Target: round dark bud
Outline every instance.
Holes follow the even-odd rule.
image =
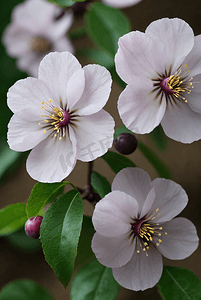
[[[87,5],[88,7],[89,2],[91,2],[91,0],[87,0],[84,2],[77,2],[71,6],[72,11],[73,9],[74,14],[83,14],[87,9]]]
[[[40,235],[40,226],[43,219],[43,217],[41,216],[35,216],[37,217],[32,217],[27,220],[25,224],[25,231],[28,237],[32,238],[33,239],[38,239]]]
[[[129,133],[122,133],[117,136],[117,137],[114,141],[114,146],[117,151],[122,154],[127,155],[131,154],[132,153],[136,150],[138,143],[137,139],[133,134]]]

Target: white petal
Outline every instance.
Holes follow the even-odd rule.
[[[193,78],[193,82],[196,82],[192,85],[195,87],[191,89],[191,93],[186,96],[188,102],[187,102],[191,109],[196,112],[199,113],[201,113],[201,100],[200,102],[201,94],[201,73]]]
[[[200,50],[201,46],[201,35],[199,35],[194,37],[194,46],[190,53],[187,56],[184,61],[184,64],[187,64],[190,70],[189,76],[194,76],[201,73],[201,54]]]
[[[162,257],[159,251],[150,243],[150,248],[147,252],[149,256],[146,256],[145,252],[141,251],[139,254],[135,251],[130,261],[125,265],[119,268],[113,268],[113,274],[115,279],[119,284],[125,288],[136,291],[140,290],[144,290],[152,287],[157,284],[162,274],[163,266]]]
[[[166,107],[166,103],[165,99],[155,98],[154,93],[151,93],[153,87],[153,83],[151,81],[145,80],[142,78],[138,78],[135,82],[134,86],[128,85],[124,91],[120,94],[118,102],[118,110],[121,118],[126,127],[135,133],[139,134],[143,134],[151,132],[155,127],[159,125],[164,115]]]
[[[11,110],[15,113],[21,110],[25,109],[29,110],[31,114],[36,116],[36,120],[38,120],[43,111],[42,108],[42,102],[45,101],[49,103],[49,100],[54,96],[51,91],[45,83],[40,80],[33,78],[28,78],[17,81],[9,90],[8,93],[8,105]],[[27,117],[28,121],[29,120],[30,116]],[[24,118],[26,118],[26,114],[25,116],[24,114]]]
[[[56,41],[53,46],[53,50],[58,52],[67,51],[72,53],[73,55],[75,52],[75,50],[71,41],[67,36],[64,36],[64,37]]]
[[[150,210],[155,199],[155,191],[154,186],[149,192],[147,196],[143,206],[140,214],[139,219],[143,218]]]
[[[134,31],[127,34],[121,37],[118,42],[119,48],[115,57],[115,63],[117,72],[120,77],[127,83],[133,85],[135,81],[135,76],[144,77],[151,79],[154,79],[157,75],[156,71],[160,73],[164,71],[165,67],[165,58],[164,60],[165,46],[160,41],[156,39],[138,31]]]
[[[135,243],[136,239],[133,240],[132,237],[127,236],[124,234],[120,236],[116,237],[107,237],[100,235],[96,232],[92,240],[92,249],[96,256],[96,257],[100,263],[106,266],[111,268],[116,267],[120,267],[126,264],[131,258],[133,254],[135,247]]]
[[[25,54],[30,51],[30,48],[29,41],[32,37],[31,33],[25,29],[23,29],[16,24],[12,24],[12,22],[6,29],[3,35],[3,42],[6,48],[7,53],[12,57],[18,57]]]
[[[192,50],[194,43],[194,34],[192,28],[184,21],[180,19],[176,18],[172,19],[164,18],[159,20],[152,22],[147,28],[145,32],[147,35],[153,38],[157,38],[160,40],[161,44],[165,45],[166,49],[164,59],[166,62],[166,67],[172,66],[173,71],[177,69],[183,61],[186,55]]]
[[[85,80],[85,88],[83,94],[81,98],[75,105],[72,109],[78,109],[78,113],[81,115],[91,115],[101,110],[106,103],[108,99],[110,94],[112,81],[111,76],[108,70],[104,67],[97,65],[88,65],[83,68],[84,72]]]
[[[136,4],[140,2],[142,0],[123,0],[125,1],[119,0],[102,0],[102,1],[105,5],[109,5],[113,7],[120,8],[128,7]]]
[[[46,29],[47,32],[48,27],[46,27],[50,24],[54,17],[57,7],[46,1],[36,0],[30,0],[18,5],[17,5],[13,11],[12,16],[12,20],[19,24],[25,28],[27,28],[30,30],[41,33],[42,36],[43,34],[42,29]]]
[[[133,222],[132,218],[136,217],[138,212],[139,207],[137,201],[132,197],[128,195],[123,192],[117,191],[113,191],[105,196],[105,197],[96,204],[92,219],[93,224],[96,231],[101,235],[108,237],[117,237],[123,234],[130,232],[131,226],[130,224]]]
[[[183,143],[191,143],[200,139],[201,139],[201,114],[194,112],[188,105],[188,104],[182,102],[178,102],[180,103],[176,106],[169,105],[163,118],[161,122],[161,124],[163,128],[166,135],[174,140],[179,141]]]
[[[76,162],[76,140],[73,131],[69,126],[69,132],[70,136],[61,140],[57,138],[52,137],[48,137],[34,148],[31,152],[27,160],[27,171],[32,178],[38,181],[51,183],[54,182],[60,182],[70,174],[74,167]]]
[[[151,212],[153,213],[158,209],[159,209],[155,215],[153,216],[160,215],[153,221],[160,222],[165,222],[170,220],[179,214],[186,206],[188,201],[188,197],[186,193],[182,187],[178,184],[170,180],[161,178],[156,178],[158,179],[153,180],[151,184],[153,187],[154,185],[155,193],[155,199],[153,204],[151,208]]]
[[[112,184],[112,191],[117,190],[122,191],[127,194],[136,199],[139,205],[139,210],[141,211],[151,187],[150,188],[151,179],[149,175],[144,171],[142,169],[136,168],[125,168],[118,173],[114,179],[114,180]]]
[[[38,72],[39,66],[41,61],[44,56],[43,55],[39,55],[36,53],[32,51],[28,51],[25,55],[20,56],[17,61],[17,67],[21,70],[25,71],[30,75],[33,77],[38,77]]]
[[[8,125],[8,143],[11,149],[17,151],[26,151],[31,149],[34,147],[43,140],[46,136],[36,121],[31,121],[27,119],[24,119],[15,114],[11,119]]]
[[[84,161],[91,161],[101,156],[106,153],[108,149],[112,146],[114,129],[114,121],[110,114],[103,110],[100,110],[99,112],[89,116],[83,116],[79,117],[77,122],[75,122],[74,130],[77,140],[77,146],[78,150],[77,155],[77,159]]]
[[[197,249],[199,241],[197,234],[196,229],[192,222],[187,219],[183,218],[176,218],[162,225],[163,227],[163,232],[167,232],[167,235],[162,234],[161,239],[162,239],[162,243],[158,247],[159,251],[166,257],[170,259],[183,259],[189,256]]]
[[[73,13],[69,10],[70,11],[66,11],[64,15],[58,20],[56,20],[55,22],[54,17],[49,20],[50,25],[47,31],[47,28],[46,30],[46,36],[49,37],[50,40],[54,42],[54,41],[57,42],[57,40],[65,36],[67,32],[71,26],[73,22]],[[65,50],[69,50],[67,49],[62,49]],[[57,9],[56,5],[55,8]],[[56,13],[56,10],[55,11]]]
[[[73,110],[73,106],[75,105],[82,95],[84,90],[85,85],[85,81],[84,70],[82,69],[74,73],[69,80],[67,86],[67,91],[68,107],[71,112]]]
[[[67,98],[66,94],[67,88],[67,84],[72,75],[77,71],[81,69],[81,66],[77,59],[71,53],[67,52],[63,52],[59,53],[55,52],[47,55],[45,57],[41,62],[39,68],[39,79],[43,80],[50,88],[54,91],[56,99],[52,99],[59,105],[60,105],[60,97],[63,103],[64,107],[67,102]]]

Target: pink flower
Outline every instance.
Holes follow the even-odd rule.
[[[173,218],[177,215],[184,209],[188,201],[187,195],[181,186],[170,180],[158,178],[152,181],[146,172],[137,168],[126,168],[119,172],[114,179],[112,186],[112,192],[108,194],[96,205],[92,219],[96,232],[92,241],[92,249],[100,263],[112,269],[114,277],[119,284],[128,289],[135,290],[143,290],[153,287],[159,280],[161,276],[163,267],[162,259],[162,255],[170,259],[183,259],[191,255],[196,249],[198,245],[198,239],[195,227],[190,221],[184,218]]]
[[[185,143],[190,143],[201,138],[201,103],[200,99],[201,95],[201,35],[195,37],[191,28],[187,23],[180,19],[172,19],[164,18],[151,23],[144,33],[138,31],[130,32],[119,39],[119,48],[115,58],[116,68],[118,74],[128,85],[124,91],[120,95],[118,103],[118,110],[124,124],[132,131],[136,133],[143,134],[151,132],[155,127],[161,124],[167,136],[175,140]]]
[[[106,5],[107,5],[118,8],[123,8],[131,6],[136,4],[140,2],[142,0],[102,0],[102,2]]]
[[[42,58],[51,51],[67,51],[74,52],[74,49],[69,38],[66,35],[73,21],[73,15],[70,11],[66,13],[62,17],[57,20],[58,12],[59,7],[44,0],[26,0],[26,1],[16,6],[12,13],[11,24],[6,29],[3,36],[3,42],[9,55],[13,57],[17,58],[17,66],[22,70],[27,71],[31,76],[37,77],[39,64]]]
[[[39,67],[39,79],[33,78],[29,78],[17,81],[9,90],[8,95],[8,105],[14,114],[8,126],[8,141],[10,148],[16,151],[26,151],[33,148],[27,160],[27,170],[31,177],[42,182],[53,182],[60,181],[70,174],[74,167],[77,159],[84,161],[91,161],[107,152],[108,148],[112,146],[114,127],[114,120],[102,107],[106,104],[111,90],[111,75],[104,67],[97,65],[88,65],[82,68],[79,62],[71,53],[67,52],[59,53],[55,52],[47,55],[42,61]]]

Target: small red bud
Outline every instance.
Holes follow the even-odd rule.
[[[43,219],[43,217],[41,216],[35,216],[37,217],[32,217],[27,220],[25,224],[25,231],[28,237],[32,238],[33,239],[38,239],[40,235],[40,226]]]

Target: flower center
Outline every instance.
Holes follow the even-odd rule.
[[[130,236],[133,235],[138,238],[139,244],[140,244],[140,248],[146,253],[146,256],[148,256],[147,249],[148,251],[149,247],[150,242],[154,243],[154,245],[159,246],[162,241],[161,237],[162,233],[163,227],[161,226],[157,223],[153,222],[153,220],[162,215],[160,214],[159,213],[156,217],[155,215],[159,210],[160,209],[156,209],[155,213],[148,217],[144,217],[140,219],[134,219],[134,223],[131,223],[131,231]],[[140,250],[138,248],[137,253],[140,253]],[[165,232],[165,235],[167,235],[167,232]]]
[[[38,54],[42,54],[47,52],[51,50],[52,47],[51,42],[47,39],[43,37],[36,37],[38,36],[31,38],[31,44],[30,46],[32,50]]]
[[[186,98],[185,97],[185,93],[189,94],[191,93],[191,89],[194,88],[192,81],[193,77],[189,77],[188,73],[189,74],[190,70],[187,70],[188,66],[186,63],[184,66],[180,66],[173,76],[172,74],[171,76],[171,71],[167,72],[166,70],[164,74],[159,74],[159,78],[152,80],[156,83],[153,84],[154,88],[151,92],[156,92],[156,98],[160,97],[161,102],[164,95],[167,103],[172,103],[170,104],[177,103],[179,99],[179,101],[183,101],[186,103],[188,102]]]
[[[50,103],[44,102],[42,102],[42,110],[43,110],[48,114],[40,116],[46,119],[42,121],[42,124],[38,122],[38,125],[43,125],[44,132],[45,134],[48,129],[52,133],[54,137],[55,137],[59,136],[59,140],[66,136],[67,131],[68,133],[68,128],[69,124],[73,125],[73,118],[77,116],[73,115],[74,112],[69,113],[68,111],[61,108],[56,107],[52,104],[54,100],[50,99]]]

